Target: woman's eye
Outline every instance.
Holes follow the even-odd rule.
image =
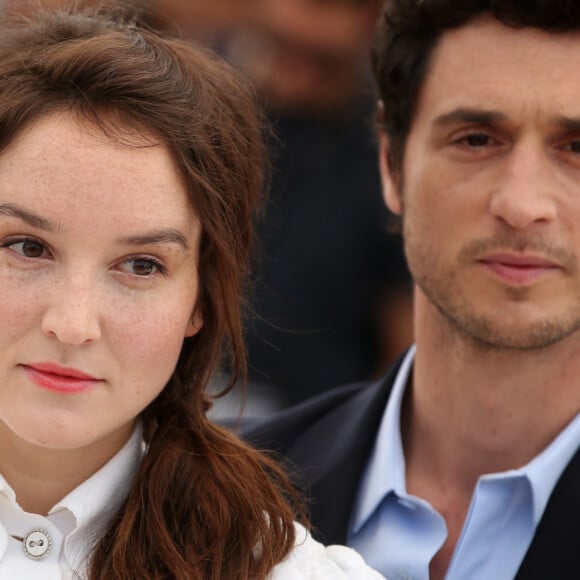
[[[164,273],[164,268],[162,264],[156,260],[149,258],[134,258],[124,261],[121,266],[121,269],[133,275],[144,277],[150,276],[156,273]]]
[[[46,257],[48,253],[44,245],[36,240],[31,239],[10,241],[2,245],[9,248],[13,251],[27,258],[39,258]]]

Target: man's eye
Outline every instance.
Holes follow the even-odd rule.
[[[44,245],[36,240],[29,239],[27,240],[18,240],[5,243],[4,246],[9,248],[13,251],[27,258],[38,258],[45,257],[46,253],[46,249]]]
[[[576,154],[580,154],[580,141],[573,141],[568,144],[568,148],[571,152]]]
[[[465,144],[470,147],[477,148],[488,146],[492,143],[492,138],[485,134],[471,134],[461,138],[460,142]]]
[[[163,265],[156,260],[149,258],[135,258],[124,261],[121,269],[131,274],[144,277],[152,275],[156,273],[162,273],[165,271]]]

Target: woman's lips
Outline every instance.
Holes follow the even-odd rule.
[[[38,386],[42,388],[62,393],[76,393],[88,390],[102,381],[76,369],[65,367],[52,363],[21,364],[21,366],[31,380]]]
[[[551,273],[562,269],[557,263],[541,257],[533,256],[509,254],[493,254],[480,259],[477,262],[490,270],[505,282],[514,285],[524,285],[532,283],[545,274]]]

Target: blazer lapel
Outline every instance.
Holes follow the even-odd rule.
[[[317,523],[312,535],[325,544],[345,544],[349,522],[361,477],[370,455],[390,392],[400,365],[400,360],[382,380],[371,384],[332,410],[307,429],[286,451],[287,458],[301,469],[300,482],[307,495],[316,498],[310,505],[312,521]]]

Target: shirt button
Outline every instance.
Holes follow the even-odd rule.
[[[25,553],[29,558],[38,560],[46,556],[52,547],[52,540],[49,534],[45,530],[39,529],[34,529],[25,536],[23,541],[23,545]]]
[[[412,580],[412,575],[405,570],[403,569],[400,569],[396,570],[396,576],[398,580]]]

